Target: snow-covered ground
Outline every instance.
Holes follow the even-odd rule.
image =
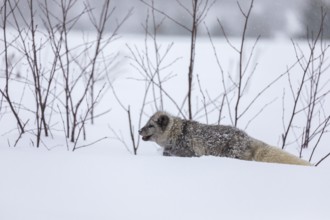
[[[0,189],[0,219],[7,220],[17,220],[26,219],[41,220],[46,219],[51,220],[130,219],[236,219],[267,219],[271,220],[312,219],[324,220],[329,219],[330,181],[328,167],[305,167],[259,163],[212,157],[192,158],[179,158],[144,155],[136,156],[120,154],[97,154],[90,150],[74,153],[64,153],[33,151],[25,152],[6,149],[1,151],[0,158],[0,172],[1,176]]]
[[[95,124],[86,126],[87,142],[79,141],[78,147],[100,140],[90,146],[82,148],[74,152],[67,151],[67,144],[64,138],[60,116],[56,114],[51,137],[43,137],[40,149],[34,147],[35,136],[31,132],[23,135],[14,148],[13,146],[18,137],[15,123],[9,111],[1,117],[0,140],[0,220],[31,220],[144,219],[179,219],[228,219],[275,220],[310,219],[325,220],[330,219],[329,207],[330,197],[330,157],[317,167],[304,167],[288,165],[269,164],[214,157],[188,158],[162,157],[157,145],[153,143],[140,142],[137,156],[132,155],[127,114],[120,106],[109,88],[96,109],[99,114],[111,108],[110,112],[96,119]],[[264,93],[238,125],[252,136],[275,146],[279,146],[282,132],[282,102],[286,103],[287,109],[292,105],[290,98],[282,99],[284,89],[288,84],[288,78],[284,77]],[[126,44],[143,49],[144,38],[135,36],[120,39],[114,43],[114,48],[119,51],[123,60],[111,76],[116,93],[125,107],[130,106],[135,135],[138,139],[137,130],[156,109],[150,101],[147,105],[140,126],[139,117],[145,84],[137,79],[141,78],[127,57],[129,53]],[[258,63],[257,69],[242,101],[245,106],[270,82],[285,71],[295,62],[296,58],[291,42],[280,40],[264,40],[259,43],[251,63]],[[180,56],[180,60],[165,71],[175,76],[163,84],[167,92],[181,104],[186,94],[189,40],[185,38],[165,38],[160,41],[165,49],[168,43],[174,42],[174,47],[170,52],[166,64]],[[215,97],[223,92],[221,78],[211,45],[208,39],[201,39],[197,45],[195,74],[199,76],[202,89],[211,97]],[[236,71],[237,54],[228,45],[223,38],[215,41],[223,69],[228,73]],[[320,143],[311,162],[316,163],[330,151],[327,138]],[[196,79],[194,85],[194,112],[202,107],[201,95]],[[164,104],[166,110],[176,115],[179,110],[168,100]],[[272,103],[252,122],[248,121],[268,102]],[[208,123],[217,123],[217,111],[208,114]],[[293,142],[286,150],[299,156],[299,149]],[[195,115],[196,120],[203,122],[207,121],[203,111]],[[32,106],[33,98],[26,95],[21,103]],[[114,137],[114,130],[127,144],[128,149]],[[225,109],[225,114],[222,123],[227,124],[232,123]],[[301,156],[308,160],[312,149],[306,149]],[[22,117],[27,117],[32,113],[21,110]],[[15,93],[20,98],[23,91],[16,88]],[[324,103],[324,108],[329,109],[329,98]],[[299,73],[299,68],[293,69],[293,77]],[[300,41],[302,50],[306,44]],[[254,45],[252,40],[248,46]],[[234,73],[233,80],[238,76]]]

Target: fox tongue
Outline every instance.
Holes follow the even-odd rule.
[[[147,141],[149,140],[151,136],[144,136],[143,135],[142,140]]]

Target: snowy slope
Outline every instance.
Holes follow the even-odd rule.
[[[33,119],[29,123],[31,131],[21,137],[16,147],[12,147],[18,138],[17,127],[12,116],[7,109],[0,119],[0,220],[101,220],[106,219],[181,220],[185,219],[268,220],[329,220],[330,185],[329,158],[316,167],[307,167],[261,163],[214,157],[188,158],[162,157],[156,145],[152,143],[140,142],[138,156],[133,156],[120,141],[116,140],[109,127],[113,128],[130,147],[127,113],[121,108],[109,89],[97,107],[96,112],[101,113],[109,109],[112,111],[96,119],[95,125],[86,125],[87,142],[80,141],[77,146],[82,146],[97,140],[103,140],[88,147],[72,152],[67,152],[67,144],[63,134],[63,126],[59,114],[52,117],[52,136],[47,138],[43,137],[40,149],[34,148]],[[252,136],[277,147],[282,133],[282,102],[283,88],[289,84],[287,78],[283,78],[263,95],[240,122],[239,127]],[[295,62],[296,58],[290,41],[279,41],[265,40],[259,42],[253,62],[258,63],[258,68],[241,102],[245,107],[260,90]],[[128,58],[129,53],[125,45],[136,46],[143,49],[144,38],[135,36],[121,39],[114,44],[124,61],[111,77],[116,78],[113,85],[120,100],[125,107],[130,106],[135,135],[138,139],[139,114],[146,84],[138,80],[140,76]],[[172,72],[174,76],[163,85],[167,92],[180,104],[186,95],[186,79],[189,42],[186,38],[174,38],[159,39],[163,49],[174,40],[175,44],[165,63],[171,63],[173,59],[180,58],[165,74]],[[208,39],[199,39],[197,46],[195,73],[199,75],[202,89],[213,98],[222,93],[221,76]],[[233,78],[237,77],[237,55],[223,39],[214,39],[222,66],[228,74],[233,72]],[[11,87],[18,101],[25,92],[22,105],[28,109],[33,109],[33,94],[30,87],[23,91],[20,87]],[[328,140],[324,138],[311,161],[314,164],[329,152]],[[196,80],[194,85],[194,113],[201,107],[201,96]],[[155,110],[150,96],[140,123],[144,123]],[[245,127],[251,118],[271,100],[275,100],[249,126]],[[298,155],[300,150],[293,140],[286,150]],[[167,111],[177,115],[177,110],[169,100],[164,102]],[[208,123],[213,124],[217,122],[217,111],[209,112]],[[201,111],[195,115],[195,119],[205,123],[206,119]],[[19,113],[27,120],[32,113],[23,109]],[[311,148],[303,151],[303,158],[309,159]],[[220,123],[230,124],[228,113]],[[299,77],[299,68],[292,70],[292,75]],[[324,101],[324,109],[329,109],[329,100]],[[247,47],[251,46],[254,41],[248,41]]]
[[[272,220],[313,219],[324,220],[329,219],[330,179],[328,168],[306,167],[260,163],[213,157],[191,158],[172,158],[156,156],[105,155],[82,153],[19,152],[14,150],[1,151],[0,158],[0,172],[1,176],[0,189],[0,219],[7,220],[18,220],[25,219],[30,220],[115,219],[179,219],[267,219]]]

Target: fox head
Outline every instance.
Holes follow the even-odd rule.
[[[139,134],[142,136],[142,140],[147,141],[153,141],[157,143],[162,146],[164,142],[166,142],[169,129],[171,122],[171,118],[167,113],[163,112],[156,112],[149,120],[144,127],[143,127],[139,130]]]

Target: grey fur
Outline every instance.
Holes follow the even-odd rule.
[[[244,131],[231,126],[217,125],[208,125],[199,123],[195,121],[186,120],[172,116],[168,113],[159,111],[152,116],[144,127],[139,130],[139,133],[144,141],[153,141],[164,148],[163,156],[174,156],[189,157],[207,155],[240,159],[245,160],[252,160],[268,162],[306,165],[311,165],[311,164],[280,149],[268,145],[247,135]]]

